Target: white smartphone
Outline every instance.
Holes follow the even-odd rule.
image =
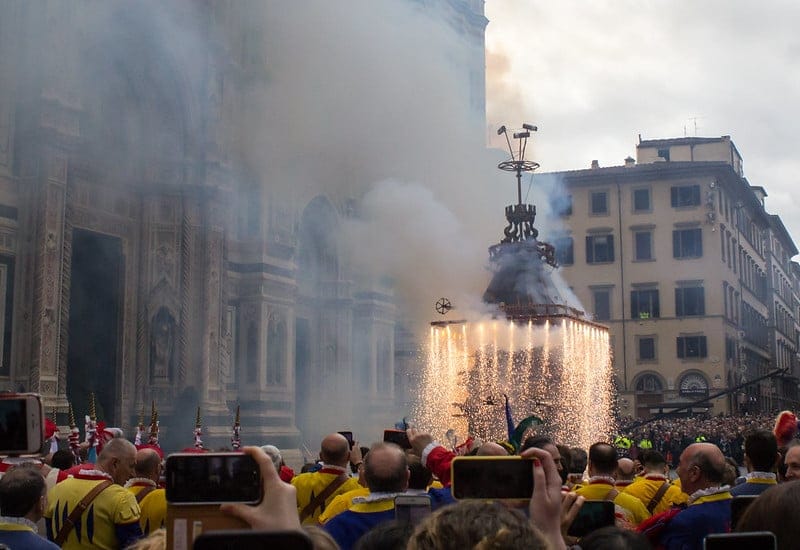
[[[0,454],[9,455],[36,454],[41,451],[44,441],[43,408],[39,394],[30,393],[0,393]]]
[[[402,494],[395,497],[395,517],[398,521],[415,525],[422,521],[431,514],[431,500],[430,496],[424,494],[414,495],[406,495]]]

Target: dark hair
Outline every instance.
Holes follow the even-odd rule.
[[[408,477],[408,468],[407,457],[400,447],[392,443],[376,443],[364,459],[364,476],[367,486],[372,493],[379,492],[398,492],[405,490]],[[381,453],[374,452],[384,449],[394,452],[394,460],[379,461]]]
[[[592,532],[580,540],[580,548],[583,550],[652,550],[652,546],[645,536],[634,531],[613,526],[607,526]]]
[[[570,473],[583,473],[586,469],[588,461],[588,454],[583,448],[577,447],[572,447],[570,451],[571,460]]]
[[[41,473],[37,468],[17,466],[6,473],[0,480],[0,514],[9,517],[23,517],[31,511],[45,492],[45,481]]]
[[[355,544],[354,550],[405,550],[409,539],[414,530],[414,526],[411,523],[394,520],[380,524],[363,535]]]
[[[592,444],[589,450],[588,458],[593,467],[595,473],[609,475],[613,475],[617,467],[618,461],[617,454],[615,448],[608,443],[602,442]]]
[[[408,458],[408,468],[410,472],[408,483],[408,489],[414,489],[425,490],[430,484],[432,480],[432,472],[422,464],[419,458],[413,455]]]
[[[564,445],[557,445],[561,459],[562,469],[560,473],[562,481],[562,485],[566,483],[568,476],[571,470],[571,451],[569,447]]]
[[[781,483],[771,487],[762,493],[746,508],[738,522],[735,531],[739,532],[760,531],[772,531],[776,537],[778,550],[790,550],[796,547],[797,541],[800,537],[800,524],[797,520],[797,511],[800,507],[800,479]]]
[[[52,454],[51,465],[53,468],[57,468],[61,470],[65,470],[71,468],[74,464],[74,457],[73,453],[69,450],[59,450]]]
[[[744,451],[750,462],[754,470],[765,472],[772,471],[776,464],[778,448],[776,436],[770,431],[765,429],[756,429],[748,434],[745,439],[744,446]]]
[[[530,436],[525,439],[521,448],[520,447],[520,452],[521,452],[530,448],[536,448],[543,449],[547,445],[555,445],[554,441],[550,438],[546,436]]]
[[[654,468],[664,467],[666,463],[665,457],[659,452],[655,450],[647,450],[642,454],[641,459],[642,466]]]

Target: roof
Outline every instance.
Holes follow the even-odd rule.
[[[780,217],[774,214],[769,215],[770,224],[774,230],[781,238],[783,244],[790,253],[790,256],[794,256],[798,254],[798,250],[791,236],[785,227]]]
[[[724,136],[711,138],[695,137],[671,138],[662,139],[640,140],[636,148],[643,146],[648,147],[657,147],[679,145],[691,145],[729,141],[730,141],[730,136],[726,135]]]

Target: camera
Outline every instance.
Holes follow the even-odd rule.
[[[29,454],[35,454],[41,451],[44,441],[44,433],[43,410],[40,395],[31,393],[0,393],[0,454],[10,455]]]

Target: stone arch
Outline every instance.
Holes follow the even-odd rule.
[[[681,396],[686,397],[703,397],[708,395],[710,386],[710,382],[707,376],[702,371],[695,369],[689,369],[681,373],[678,378],[678,383],[677,387]]]
[[[636,393],[662,393],[666,385],[664,379],[658,373],[651,371],[646,371],[641,373],[634,379],[634,383],[633,385]]]

